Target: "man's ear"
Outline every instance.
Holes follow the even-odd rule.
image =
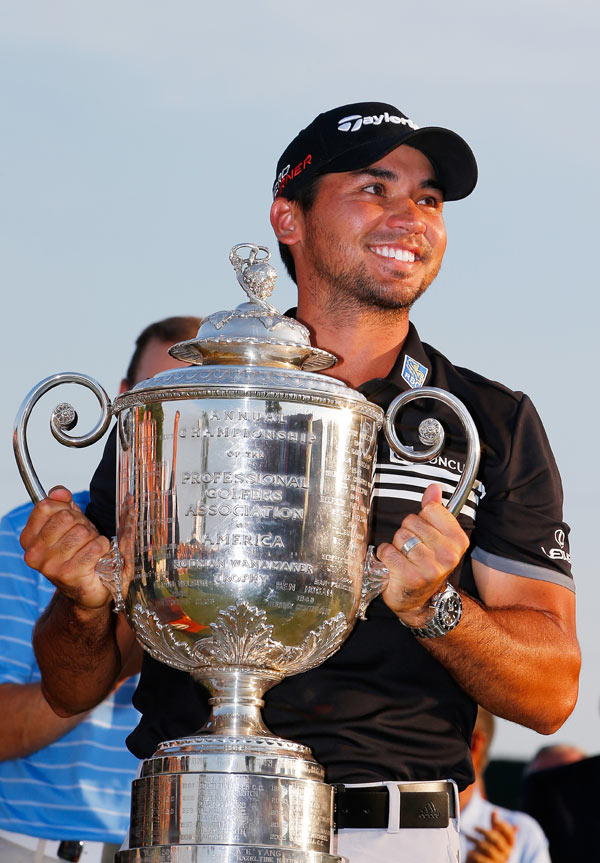
[[[282,197],[277,197],[271,206],[270,217],[271,224],[278,241],[286,245],[294,245],[302,240],[302,220],[300,212],[296,204]]]

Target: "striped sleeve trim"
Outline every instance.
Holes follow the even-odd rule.
[[[557,584],[575,592],[575,585],[573,579],[559,571],[536,565],[514,560],[497,555],[476,547],[471,554],[471,558],[489,567],[506,573]]]

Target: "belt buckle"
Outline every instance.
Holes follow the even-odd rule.
[[[400,817],[399,824],[400,828],[448,828],[450,818],[449,813],[449,795],[447,791],[420,792],[400,792]]]

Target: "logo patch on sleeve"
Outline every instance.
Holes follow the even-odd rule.
[[[412,388],[417,388],[423,386],[428,370],[428,369],[416,360],[406,354],[404,360],[401,376],[408,384]]]

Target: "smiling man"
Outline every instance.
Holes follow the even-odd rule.
[[[298,695],[314,709],[303,738],[329,768],[329,779],[346,784],[338,804],[339,852],[354,860],[407,859],[447,860],[446,841],[455,853],[451,822],[445,839],[437,821],[427,830],[403,815],[403,798],[411,786],[400,784],[399,818],[393,779],[438,781],[452,778],[462,789],[471,767],[468,750],[477,701],[496,714],[548,734],[559,727],[575,706],[580,657],[575,634],[573,586],[562,511],[561,483],[544,430],[529,399],[468,370],[456,368],[436,350],[421,342],[409,319],[410,308],[437,276],[446,247],[443,203],[469,196],[477,181],[477,166],[469,146],[455,132],[435,127],[421,128],[392,105],[360,102],[321,114],[293,140],[278,162],[271,218],[285,264],[298,286],[297,317],[310,328],[313,343],[338,355],[340,363],[326,373],[341,379],[384,407],[401,391],[426,384],[450,390],[469,406],[481,435],[483,452],[477,484],[457,522],[441,504],[455,488],[464,459],[464,444],[456,421],[437,405],[406,410],[404,428],[408,435],[425,415],[438,415],[447,429],[447,451],[432,465],[403,464],[380,440],[371,536],[392,576],[386,590],[338,654],[322,667],[273,692],[270,709],[283,721]],[[462,605],[460,621],[446,626],[443,611]],[[325,705],[330,708],[326,723],[317,713]],[[551,548],[562,537],[561,554]],[[382,793],[387,802],[378,814]],[[359,786],[379,781],[384,786]]]
[[[423,417],[438,416],[445,426],[447,447],[432,465],[405,464],[380,440],[370,538],[390,573],[389,584],[339,651],[319,668],[287,678],[265,695],[265,722],[274,733],[309,745],[337,786],[337,851],[354,863],[394,860],[457,861],[457,793],[474,780],[469,748],[478,703],[494,713],[548,734],[560,727],[575,705],[580,658],[575,633],[575,607],[560,480],[543,427],[529,399],[452,363],[421,340],[409,320],[410,307],[436,277],[446,248],[443,203],[467,197],[476,185],[477,169],[471,149],[456,133],[435,127],[420,128],[392,105],[360,102],[321,114],[288,145],[277,166],[271,217],[283,258],[298,287],[297,317],[310,328],[314,344],[339,356],[339,364],[329,371],[385,408],[399,392],[427,384],[451,391],[469,407],[484,445],[477,482],[457,521],[443,505],[458,483],[465,457],[464,433],[454,414],[438,403],[411,402],[402,418],[405,441],[419,447],[415,429]],[[111,598],[94,577],[94,568],[114,532],[114,491],[99,500],[98,489],[114,489],[114,455],[101,463],[92,491],[91,522],[70,507],[63,490],[36,507],[22,538],[28,563],[49,576],[60,590],[51,612],[37,626],[35,641],[46,697],[61,716],[90,708],[108,692],[123,662],[111,630]],[[150,757],[162,740],[193,733],[208,716],[207,693],[190,677],[146,656],[134,703],[144,715],[127,744],[140,759]]]

